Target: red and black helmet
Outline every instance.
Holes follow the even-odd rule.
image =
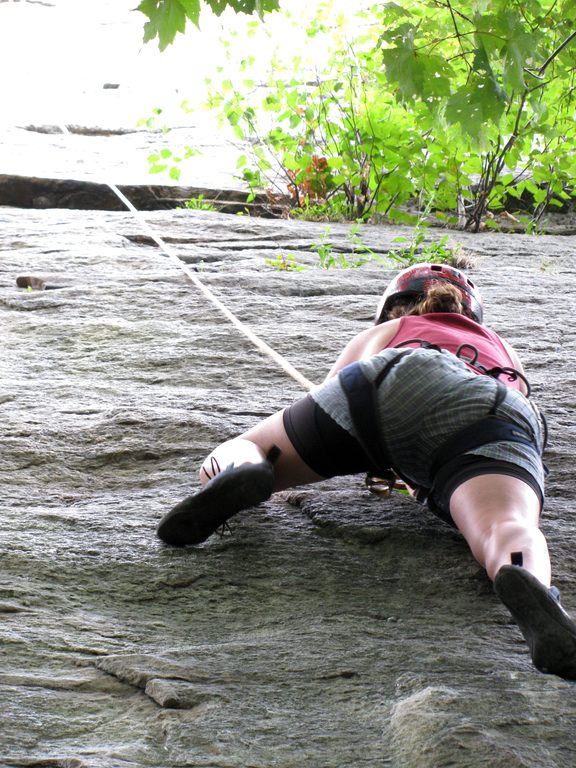
[[[409,267],[400,272],[390,283],[386,289],[381,299],[376,313],[375,324],[383,323],[387,318],[387,313],[399,299],[413,299],[424,298],[429,290],[434,284],[444,282],[452,284],[459,288],[465,305],[476,321],[481,324],[483,316],[482,300],[479,292],[472,281],[460,270],[443,264],[433,264],[421,263]]]

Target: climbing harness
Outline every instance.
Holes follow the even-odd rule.
[[[503,369],[497,368],[484,371],[484,375],[495,377],[497,388],[493,404],[485,416],[456,432],[440,447],[432,458],[428,487],[415,489],[411,488],[410,481],[393,463],[383,437],[377,428],[377,395],[379,387],[390,372],[403,358],[418,350],[411,348],[400,349],[398,355],[390,360],[373,381],[369,380],[358,363],[352,363],[340,371],[340,380],[346,397],[357,438],[372,465],[378,467],[378,476],[368,475],[366,482],[368,488],[377,495],[387,496],[400,484],[400,490],[406,490],[420,501],[426,500],[438,473],[454,459],[489,443],[502,441],[519,443],[534,447],[534,440],[527,432],[510,422],[496,416],[496,410],[506,397],[507,387],[497,377],[500,372],[512,372],[524,377],[513,369]],[[401,344],[420,342],[422,347],[443,352],[439,347],[423,340],[415,339]]]
[[[529,398],[531,393],[531,387],[528,380],[524,374],[516,369],[511,367],[504,367],[496,366],[489,369],[478,362],[479,351],[473,344],[467,343],[463,343],[457,349],[454,354],[459,359],[475,370],[482,374],[497,378],[502,375],[506,375],[509,381],[514,381],[521,379],[524,383],[526,387],[526,397]],[[413,338],[402,342],[395,346],[398,348],[405,347],[412,344],[419,344],[421,348],[430,349],[441,352],[444,351],[441,347],[426,340],[418,338]],[[466,351],[471,352],[471,357],[465,354]]]
[[[491,368],[487,368],[478,361],[479,351],[473,344],[465,343],[459,346],[454,354],[456,357],[481,374],[490,376],[494,378],[502,384],[499,379],[500,376],[506,376],[510,382],[520,379],[524,384],[526,388],[525,396],[529,401],[530,405],[536,416],[541,426],[543,441],[542,439],[543,451],[548,443],[548,428],[547,421],[544,415],[537,406],[531,399],[531,386],[526,376],[520,371],[512,367],[504,366],[496,366]],[[445,351],[437,345],[422,339],[414,338],[395,345],[399,348],[404,347],[410,344],[418,343],[422,348],[429,349],[433,349],[440,352]],[[471,356],[465,356],[465,351],[471,352]]]
[[[365,482],[367,487],[373,494],[386,498],[395,490],[411,494],[411,488],[393,467],[387,451],[378,433],[376,414],[376,400],[378,388],[388,373],[406,354],[410,354],[413,350],[403,350],[385,366],[373,383],[368,380],[359,365],[352,363],[341,370],[339,374],[341,383],[348,402],[352,420],[355,427],[358,441],[373,466],[378,468],[378,474],[368,473]]]

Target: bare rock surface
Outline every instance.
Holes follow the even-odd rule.
[[[186,147],[192,147],[196,153],[179,166],[182,184],[200,187],[246,190],[246,185],[240,181],[235,170],[238,157],[247,149],[232,141],[227,131],[216,125],[215,119],[200,115],[193,125],[172,128],[164,132],[123,126],[113,129],[92,129],[77,125],[15,125],[1,126],[0,167],[4,174],[52,179],[100,182],[110,180],[122,185],[165,183],[169,174],[150,175],[148,156],[168,149],[176,155],[184,156]],[[167,166],[178,165],[167,159]]]
[[[112,181],[139,210],[161,210],[183,207],[190,199],[199,199],[202,205],[226,213],[248,212],[258,215],[278,215],[288,202],[287,192],[276,196],[274,200],[265,192],[249,195],[250,190],[236,170],[238,158],[247,151],[246,147],[232,140],[228,132],[207,115],[199,116],[193,125],[162,131],[123,128],[103,129],[69,125],[3,126],[0,131],[0,206],[12,206],[22,208],[67,208],[81,210],[125,211],[126,207],[109,186]],[[185,147],[193,147],[194,155],[181,164],[169,159],[163,160],[166,170],[160,173],[150,174],[148,156],[166,151],[185,156]],[[171,180],[168,171],[173,166],[180,174],[180,181]]]
[[[232,520],[232,534],[183,550],[167,548],[154,538],[155,524],[169,507],[194,488],[200,461],[213,446],[302,395],[301,387],[251,345],[144,235],[128,213],[0,209],[0,265],[2,473],[0,614],[0,766],[86,768],[206,766],[222,768],[479,767],[572,768],[576,760],[573,733],[576,708],[575,685],[534,671],[522,638],[460,537],[415,503],[398,495],[383,501],[366,492],[361,477],[340,479],[282,494]],[[320,270],[311,247],[320,240],[324,226],[195,212],[161,212],[146,215],[154,228],[233,312],[312,381],[320,381],[345,341],[370,323],[380,292],[393,273],[392,262],[342,270]],[[567,610],[576,611],[574,500],[575,426],[574,238],[454,234],[471,259],[488,308],[487,322],[517,347],[550,425],[548,500],[543,524],[554,560],[554,576]],[[361,236],[375,253],[386,254],[403,230],[371,226]],[[292,253],[311,267],[301,272],[278,271],[266,263]],[[349,226],[331,225],[333,252],[350,254]],[[51,291],[17,288],[17,275],[36,274]]]

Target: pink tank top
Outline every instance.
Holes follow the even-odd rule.
[[[405,316],[401,318],[398,332],[386,347],[396,347],[400,345],[418,348],[418,342],[402,344],[411,340],[421,339],[459,356],[475,373],[483,373],[483,369],[488,370],[495,367],[514,368],[514,363],[498,335],[493,331],[460,314],[452,313],[431,313],[419,316]],[[511,380],[509,376],[504,374],[499,377],[507,386],[520,390],[520,379]]]

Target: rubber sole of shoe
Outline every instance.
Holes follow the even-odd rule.
[[[230,517],[244,509],[257,505],[270,497],[273,491],[274,471],[270,462],[264,461],[257,464],[245,464],[223,470],[196,493],[186,498],[169,511],[162,519],[157,528],[157,535],[162,541],[173,546],[183,546],[201,543],[222,526]]]
[[[503,566],[496,576],[494,583],[495,592],[510,612],[518,625],[529,647],[534,665],[543,673],[554,674],[566,679],[576,679],[576,625],[552,596],[547,588],[526,570],[518,566]]]

